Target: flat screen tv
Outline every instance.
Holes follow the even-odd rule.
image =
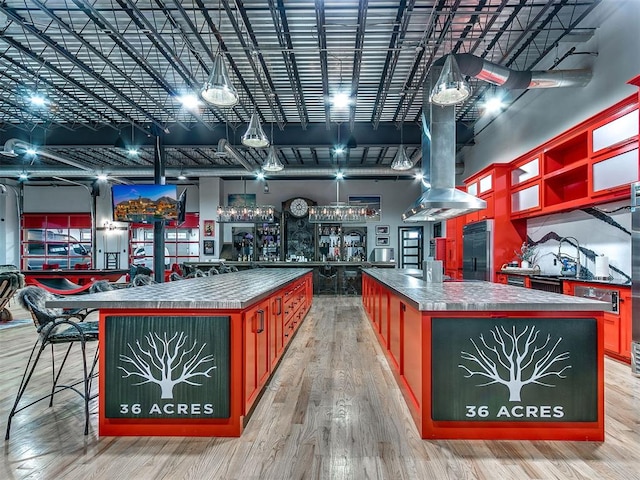
[[[178,219],[177,185],[112,185],[113,221],[141,223],[149,223],[162,220],[166,221]]]

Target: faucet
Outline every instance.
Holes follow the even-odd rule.
[[[576,268],[576,278],[580,278],[581,276],[580,247],[579,242],[575,237],[570,236],[566,237],[562,237],[559,242],[558,251],[557,257],[562,260],[561,248],[564,241],[572,245],[574,245],[568,240],[574,240],[576,249],[576,256],[575,258],[577,263]],[[567,258],[572,259],[574,258],[566,255]]]

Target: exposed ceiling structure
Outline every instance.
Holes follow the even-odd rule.
[[[420,130],[424,83],[435,61],[449,53],[468,53],[516,71],[563,68],[562,60],[580,52],[580,44],[593,33],[586,20],[600,0],[401,0],[93,0],[8,0],[0,2],[0,142],[17,139],[16,156],[0,156],[0,177],[16,178],[16,172],[24,170],[33,178],[89,178],[98,171],[115,175],[126,181],[152,180],[157,151],[162,150],[168,175],[239,177],[260,169],[268,150],[247,148],[239,141],[255,108],[286,169],[273,176],[326,176],[339,169],[364,178],[400,175],[390,168],[401,138],[418,171],[420,159]],[[197,109],[186,109],[177,98],[181,95],[200,92],[218,51],[224,55],[231,80],[240,94],[240,102],[232,108],[217,108],[200,100]],[[485,95],[496,92],[497,87],[471,77],[473,96],[456,108],[458,149],[473,144],[474,127],[483,113]],[[346,109],[333,106],[330,99],[339,91],[346,91],[354,101]],[[510,92],[505,101],[514,102],[524,94],[524,90]],[[34,105],[30,98],[36,93],[44,98],[44,104]],[[46,154],[25,152],[30,144]],[[139,147],[138,155],[127,154],[128,146]],[[338,143],[348,146],[344,153],[335,153]]]

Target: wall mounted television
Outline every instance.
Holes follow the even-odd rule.
[[[113,221],[141,223],[150,223],[161,220],[165,221],[178,220],[178,208],[177,185],[170,185],[145,184],[141,185],[112,185]]]

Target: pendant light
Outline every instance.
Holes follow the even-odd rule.
[[[401,171],[407,170],[412,168],[413,164],[406,154],[406,150],[403,143],[403,130],[404,116],[402,106],[402,101],[404,101],[404,91],[401,102],[401,113],[402,117],[401,120],[400,129],[401,139],[399,147],[395,157],[391,164],[391,169]]]
[[[440,106],[450,106],[458,104],[470,97],[471,93],[471,88],[462,75],[455,59],[454,54],[448,54],[439,77],[430,94],[429,101]]]
[[[239,96],[237,91],[229,79],[229,75],[222,55],[218,47],[211,72],[201,91],[201,96],[206,102],[219,107],[231,107],[235,105],[239,102]],[[218,6],[218,10],[220,18],[218,24],[221,25],[221,6],[219,1]]]
[[[255,102],[254,102],[252,115],[247,130],[241,140],[243,145],[255,148],[264,148],[269,146],[270,142],[263,130],[260,121]],[[253,50],[252,54],[254,61],[254,66],[258,53]],[[257,77],[254,77],[254,92],[257,85]]]
[[[279,159],[273,142],[274,137],[273,134],[273,119],[271,125],[271,135],[272,143],[269,148],[269,152],[266,160],[262,167],[263,170],[269,172],[275,172],[283,170],[284,166]]]

